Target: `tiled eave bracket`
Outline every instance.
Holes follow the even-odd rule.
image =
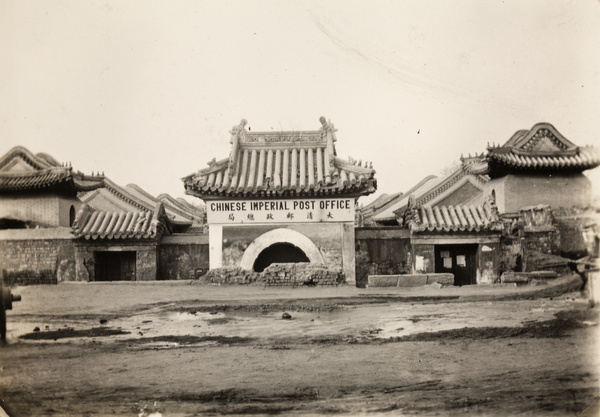
[[[367,195],[375,191],[377,185],[372,165],[351,159],[344,160],[336,156],[335,143],[335,127],[321,117],[322,129],[317,131],[275,132],[247,132],[245,128],[246,120],[231,129],[231,151],[229,157],[218,161],[214,159],[208,163],[208,167],[182,179],[187,194],[204,199],[321,196],[330,196],[334,195],[353,196]]]
[[[411,213],[408,222],[411,233],[442,232],[495,232],[500,233],[502,230],[502,222],[499,217],[497,208],[493,199],[490,196],[482,205],[472,206],[450,206],[434,207],[417,205],[411,208]]]
[[[86,204],[83,205],[78,212],[72,228],[72,234],[75,239],[84,240],[143,240],[158,241],[163,234],[171,234],[171,224],[166,214],[162,203],[158,203],[154,211],[114,212],[97,211],[93,209]]]

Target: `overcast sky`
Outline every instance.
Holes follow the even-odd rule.
[[[332,120],[338,130],[337,155],[373,162],[379,186],[376,195],[404,191],[428,174],[436,174],[467,153],[484,152],[488,142],[505,143],[516,130],[531,128],[536,122],[550,122],[574,144],[600,144],[600,2],[596,0],[348,1],[172,1],[0,0],[0,155],[19,144],[35,153],[45,152],[85,173],[100,171],[120,185],[135,183],[155,195],[165,192],[177,198],[184,195],[181,178],[205,166],[210,159],[228,157],[230,128],[245,117],[252,131],[287,130],[318,130],[320,115]],[[592,172],[596,188],[600,174]]]

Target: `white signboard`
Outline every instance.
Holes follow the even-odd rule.
[[[207,209],[207,220],[209,224],[253,224],[321,222],[354,222],[355,209],[354,204],[354,198],[333,198],[329,199],[298,199],[254,200],[208,201],[206,205]]]

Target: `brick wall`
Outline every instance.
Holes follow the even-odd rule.
[[[149,281],[157,279],[158,264],[158,251],[156,242],[136,241],[93,241],[79,240],[74,243],[75,249],[74,254],[75,272],[73,281],[87,281],[91,282],[96,280],[95,274],[96,266],[96,252],[136,252],[135,275],[135,281]],[[121,277],[114,277],[117,280]]]
[[[163,238],[158,248],[159,266],[158,279],[162,280],[195,279],[205,274],[209,269],[209,255],[208,236],[203,234],[195,236],[170,236]]]
[[[54,284],[58,282],[71,279],[75,274],[74,247],[70,239],[52,239],[32,240],[0,240],[0,259],[1,269],[6,271],[5,275],[9,285],[23,285]]]
[[[600,224],[600,213],[590,212],[582,213],[567,215],[555,214],[555,223],[557,230],[560,235],[560,242],[559,247],[552,253],[571,259],[577,259],[588,255],[586,246],[582,232],[585,226],[591,224]]]
[[[428,274],[435,272],[435,245],[431,244],[413,244],[414,256],[414,273]]]
[[[488,243],[479,245],[477,251],[477,258],[478,260],[476,278],[478,284],[492,284],[500,281],[500,262],[503,256],[503,252],[498,241],[498,243]]]
[[[359,287],[365,287],[367,283],[369,275],[405,274],[412,272],[412,261],[410,252],[411,248],[409,231],[407,229],[388,227],[366,227],[355,229],[355,245],[356,255],[355,259],[356,277],[356,285]]]

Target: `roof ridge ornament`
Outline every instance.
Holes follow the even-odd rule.
[[[335,133],[337,130],[334,125],[331,121],[327,121],[325,117],[321,116],[319,120],[322,126],[321,129],[321,137],[323,137],[327,135],[327,133],[330,133],[334,142],[338,140],[337,139]]]
[[[324,116],[320,116],[319,120],[321,124],[321,139],[326,138],[326,157],[325,162],[327,165],[325,166],[326,170],[325,178],[327,183],[329,183],[333,181],[337,181],[337,177],[335,167],[335,156],[337,155],[334,144],[337,140],[335,133],[337,130],[331,121],[328,122]]]
[[[243,136],[246,132],[245,127],[248,123],[246,119],[241,119],[240,123],[237,125],[233,126],[230,132],[229,132],[232,136],[230,143],[233,143],[234,136],[239,135]]]
[[[248,123],[246,119],[242,119],[238,125],[233,126],[230,132],[231,135],[230,142],[232,146],[229,157],[228,170],[229,174],[228,175],[230,180],[235,173],[234,171],[236,167],[237,157],[239,146],[240,139],[245,136],[246,131],[245,128],[246,124]]]

